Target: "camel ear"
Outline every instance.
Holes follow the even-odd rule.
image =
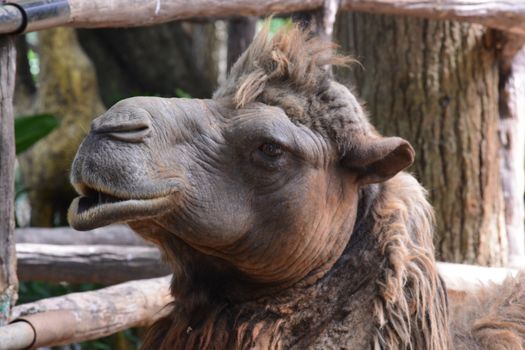
[[[382,182],[387,180],[412,164],[414,160],[415,153],[411,145],[404,139],[397,137],[367,137],[357,141],[355,145],[346,153],[342,160],[343,166],[358,173],[358,182],[363,185]]]

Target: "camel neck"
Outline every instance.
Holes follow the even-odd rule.
[[[376,324],[366,321],[374,311],[374,297],[377,293],[377,283],[380,273],[381,256],[377,250],[377,243],[370,239],[373,222],[370,211],[378,191],[374,186],[373,190],[364,191],[359,203],[357,220],[351,237],[342,255],[329,272],[313,284],[299,285],[249,300],[241,300],[218,298],[201,305],[195,303],[199,291],[193,290],[189,294],[176,292],[182,288],[174,279],[174,296],[176,300],[172,315],[162,322],[171,323],[176,321],[179,326],[171,328],[166,326],[173,334],[162,336],[163,344],[156,344],[157,348],[164,349],[179,348],[184,349],[197,348],[225,348],[246,349],[250,348],[283,349],[327,348],[331,344],[352,344],[351,348],[369,348]],[[223,288],[219,285],[213,286],[207,284],[220,293]],[[159,331],[163,328],[159,323]],[[359,328],[354,326],[360,324]]]

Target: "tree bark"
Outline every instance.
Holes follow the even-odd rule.
[[[14,174],[15,152],[13,102],[16,62],[16,55],[14,37],[5,36],[0,36],[0,327],[8,322],[12,308],[17,300],[18,281],[16,274],[16,258],[14,232],[15,225],[14,214]]]
[[[352,13],[341,15],[338,24],[338,38],[344,50],[356,56],[364,68],[354,67],[350,74],[342,74],[344,78],[351,81],[365,102],[375,125],[386,135],[398,135],[410,141],[416,150],[416,163],[411,169],[428,190],[430,199],[436,211],[437,229],[435,240],[438,259],[446,261],[487,265],[501,265],[507,262],[507,241],[504,224],[502,193],[499,172],[497,127],[498,123],[498,73],[495,49],[491,34],[481,26],[442,21]]]
[[[99,80],[99,88],[105,104],[108,108],[123,98],[139,95],[149,95],[168,97],[189,95],[193,97],[210,97],[216,86],[218,73],[216,53],[217,40],[213,23],[187,23],[175,22],[152,27],[119,29],[79,30],[80,41],[87,54],[94,62]]]

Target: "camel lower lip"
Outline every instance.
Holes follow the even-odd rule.
[[[132,220],[142,219],[159,215],[171,207],[171,197],[167,196],[149,199],[119,199],[115,201],[102,203],[98,202],[94,198],[83,196],[79,196],[73,200],[68,211],[68,219],[71,226],[78,230],[88,230],[118,222],[124,222]]]

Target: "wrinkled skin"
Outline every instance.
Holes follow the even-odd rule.
[[[72,183],[82,196],[73,202],[69,215],[71,224],[78,229],[90,229],[114,222],[152,220],[168,234],[175,235],[200,252],[227,261],[251,280],[276,285],[313,281],[330,269],[348,241],[354,222],[360,184],[368,182],[341,164],[341,157],[332,143],[320,134],[302,125],[293,123],[280,108],[254,103],[242,109],[230,109],[213,100],[169,99],[138,97],[120,102],[93,122],[91,132],[80,148],[72,169]],[[400,170],[412,162],[413,152],[406,142],[393,137],[390,149],[380,151],[387,155],[401,148],[402,163],[388,165]]]

